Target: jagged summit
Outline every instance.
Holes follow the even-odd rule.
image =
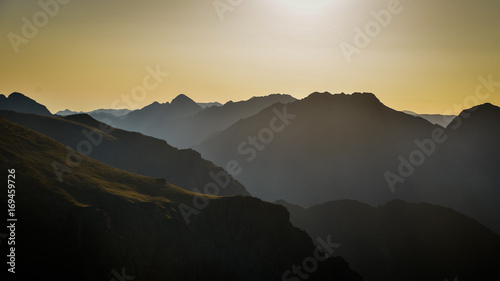
[[[172,105],[187,104],[196,104],[196,102],[192,100],[192,99],[187,96],[183,94],[179,94],[176,98],[174,98],[171,102]]]
[[[500,107],[494,105],[490,103],[483,103],[485,104],[478,105],[471,108],[465,111],[475,112],[473,111],[488,112],[498,112],[500,111]]]
[[[377,97],[373,93],[363,92],[356,92],[350,95],[344,93],[332,94],[329,92],[313,92],[301,101],[307,104],[316,105],[322,104],[324,105],[328,104],[335,105],[333,104],[342,105],[348,104],[351,106],[378,106],[383,105]]]
[[[1,96],[0,101],[0,110],[7,110],[25,113],[37,114],[39,115],[50,116],[52,115],[48,109],[44,106],[38,103],[34,100],[18,92],[14,92],[8,96],[10,97]]]

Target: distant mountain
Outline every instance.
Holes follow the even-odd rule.
[[[439,125],[445,128],[449,125],[456,116],[457,115],[450,115],[430,114],[420,114],[410,111],[402,111],[405,113],[414,116],[420,117],[425,119],[429,121],[430,123]]]
[[[72,111],[68,109],[63,110],[65,111],[60,111],[56,112],[55,116],[56,115],[61,116],[65,116],[77,114],[81,114],[85,113],[81,111],[80,112]]]
[[[44,116],[50,116],[52,115],[48,109],[44,106],[38,103],[34,100],[20,93],[15,92],[6,97],[0,94],[0,110],[8,110],[17,112],[28,113],[36,114]]]
[[[204,157],[223,167],[227,167],[252,195],[271,202],[282,199],[305,207],[334,200],[349,199],[356,200],[375,206],[397,198],[412,202],[425,202],[452,208],[475,219],[500,234],[500,175],[498,171],[500,155],[500,110],[494,105],[484,105],[465,111],[445,129],[422,119],[386,107],[373,94],[333,95],[326,93],[315,93],[304,99],[284,106],[272,106],[249,118],[239,122],[195,148]]]
[[[241,170],[234,176],[243,183],[252,195],[271,202],[282,199],[292,203],[309,206],[331,200],[352,199],[376,205],[394,199],[394,195],[388,187],[384,174],[388,168],[399,164],[398,155],[408,155],[415,147],[415,139],[425,139],[436,126],[421,118],[414,117],[386,107],[371,93],[356,93],[351,95],[323,93],[314,93],[304,99],[286,105],[274,104],[255,115],[236,123],[227,129],[207,140],[195,148],[206,158],[221,166],[237,161]]]
[[[412,204],[397,200],[375,208],[359,202],[348,200],[343,200],[318,205],[307,209],[282,201],[278,202],[288,209],[292,223],[296,226],[307,231],[313,237],[321,237],[328,234],[342,246],[338,248],[339,254],[349,260],[352,268],[360,273],[366,281],[381,281],[419,280],[434,281],[452,280],[456,277],[460,280],[498,280],[498,264],[500,264],[500,236],[470,218],[450,209],[428,204]]]
[[[94,116],[96,119],[116,127],[145,134],[166,140],[170,144],[179,148],[190,148],[199,143],[213,134],[225,129],[239,120],[253,115],[265,108],[275,103],[286,103],[294,101],[296,99],[288,95],[280,95],[276,94],[263,97],[255,97],[246,101],[234,102],[230,101],[222,106],[215,106],[203,109],[193,101],[184,95],[180,95],[178,101],[171,104],[164,104],[154,103],[141,109],[130,113],[119,118],[115,118],[108,116]]]
[[[0,118],[0,167],[3,177],[7,180],[7,174],[15,174],[15,215],[19,222],[13,222],[16,231],[15,260],[16,277],[25,280],[69,280],[114,280],[279,280],[295,264],[301,264],[317,250],[306,233],[292,226],[288,219],[288,213],[283,207],[266,203],[252,197],[236,197],[222,198],[198,195],[169,184],[162,179],[155,179],[128,173],[106,165],[87,157],[81,157],[78,165],[72,165],[61,183],[54,171],[54,163],[75,163],[64,146],[50,138]],[[311,273],[309,280],[362,280],[341,258],[330,258],[318,264],[317,271]],[[195,198],[207,199],[206,207],[187,225],[179,208],[180,204],[192,204]],[[0,248],[4,254],[13,251],[6,243],[1,243]],[[7,192],[1,192],[0,197],[3,206],[7,206]]]
[[[92,116],[95,114],[109,114],[114,117],[119,117],[129,113],[132,110],[126,109],[99,109],[87,112],[85,112],[79,111],[81,112],[72,111],[68,109],[65,109],[67,110],[57,112],[56,115],[63,116],[65,116],[77,114],[88,114]]]
[[[0,115],[6,119],[29,128],[50,137],[75,150],[79,149],[84,153],[91,151],[87,155],[114,167],[130,172],[152,177],[163,178],[176,185],[192,190],[196,189],[203,193],[206,185],[215,182],[220,179],[226,187],[220,189],[219,195],[249,195],[244,186],[225,173],[223,169],[216,166],[210,162],[203,159],[198,152],[191,150],[180,150],[172,147],[164,141],[143,135],[109,127],[85,114],[63,117],[45,117],[5,111],[0,111]]]
[[[211,102],[209,103],[196,103],[199,105],[203,108],[208,108],[214,106],[218,106],[216,107],[222,106],[222,104],[218,102]]]
[[[242,119],[247,118],[257,113],[270,105],[277,103],[288,103],[297,100],[290,95],[283,95],[275,94],[262,97],[254,97],[246,101],[234,102],[230,101],[220,107],[212,107],[204,110],[195,115],[171,123],[165,122],[157,122],[151,127],[152,131],[144,132],[165,140],[174,146],[182,148],[189,148],[200,143],[212,135],[226,128]]]
[[[202,107],[185,95],[181,94],[172,100],[171,103],[164,103],[162,104],[155,102],[139,110],[132,111],[128,114],[124,115],[119,118],[109,120],[113,126],[126,130],[140,132],[152,136],[156,136],[152,133],[156,130],[155,124],[160,123],[158,124],[169,123],[193,115],[203,110]]]

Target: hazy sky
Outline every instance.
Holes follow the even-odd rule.
[[[58,0],[40,0],[48,5],[45,12],[37,1],[0,0],[0,93],[7,95],[15,91],[21,92],[46,105],[53,113],[66,108],[83,111],[99,108],[124,107],[123,103],[116,103],[122,96],[129,97],[146,79],[149,90],[139,99],[131,99],[132,108],[140,108],[154,101],[167,102],[182,92],[199,102],[238,100],[275,93],[284,93],[302,98],[315,91],[345,92],[366,91],[375,93],[386,105],[400,110],[407,109],[422,113],[444,113],[475,93],[481,76],[500,82],[500,1],[496,0],[404,0],[398,5],[392,1],[342,0],[203,0]],[[168,77],[159,79],[160,83],[148,78],[148,68],[170,73]],[[500,105],[500,84],[489,98],[479,101]],[[348,60],[341,48],[343,42],[352,52]],[[380,13],[383,24],[374,24],[374,13]],[[358,31],[367,29],[370,33],[366,39]],[[481,94],[486,95],[489,91],[483,86]]]

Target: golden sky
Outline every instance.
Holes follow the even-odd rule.
[[[421,113],[445,113],[456,105],[472,106],[474,93],[481,83],[478,77],[500,82],[500,0],[401,0],[378,1],[346,0],[107,0],[47,0],[35,1],[1,0],[0,5],[0,93],[6,95],[17,90],[47,106],[51,112],[66,109],[86,111],[99,108],[125,107],[140,108],[155,101],[167,102],[182,92],[198,102],[239,100],[276,93],[290,94],[300,99],[315,91],[344,92],[366,91],[375,93],[384,104],[399,110],[406,109]],[[497,86],[480,88],[483,99],[477,99],[478,103],[490,102],[500,106],[500,83],[492,84]],[[126,107],[121,97],[131,97],[133,91],[143,86],[145,78],[149,89],[139,98],[132,99]],[[150,71],[157,69],[170,75],[156,80],[147,78]]]

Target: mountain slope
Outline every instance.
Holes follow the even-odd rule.
[[[15,92],[6,97],[0,94],[0,110],[8,110],[25,113],[29,113],[41,115],[46,116],[50,116],[52,115],[48,109],[44,106],[29,98],[20,93]]]
[[[241,172],[234,176],[243,183],[252,195],[270,201],[282,199],[297,204],[308,206],[330,200],[345,199],[353,199],[372,204],[383,203],[394,198],[383,173],[390,167],[398,165],[398,156],[410,153],[415,147],[414,140],[426,138],[436,127],[425,120],[393,110],[383,105],[373,94],[357,93],[352,95],[321,93],[313,93],[305,99],[291,103],[287,107],[277,104],[267,108],[256,115],[238,122],[226,130],[195,147],[204,157],[219,165],[224,166],[234,160],[238,161]]]
[[[421,193],[425,193],[427,202],[448,206],[453,208],[476,219],[500,234],[500,175],[497,170],[500,165],[500,117],[500,108],[491,104],[484,104],[464,111],[452,121],[446,129],[444,143],[436,145],[435,153],[430,155],[424,164],[417,169],[410,180],[400,184],[399,191],[418,188]]]
[[[207,197],[209,204],[186,226],[178,207],[180,203],[191,204],[194,198],[201,197],[158,179],[149,178],[125,172],[108,166],[90,158],[82,157],[81,163],[67,174],[63,183],[58,180],[51,164],[55,162],[66,163],[68,152],[64,146],[50,138],[0,118],[0,168],[5,177],[8,170],[15,169],[16,201],[16,217],[20,219],[16,227],[16,258],[16,278],[67,280],[70,275],[72,280],[110,280],[118,278],[128,280],[276,280],[295,263],[299,263],[315,249],[306,233],[293,227],[288,220],[288,214],[284,208],[249,197]],[[361,280],[341,258],[328,258],[312,280]],[[1,203],[7,203],[7,192],[1,192],[0,199]],[[1,243],[2,252],[6,251],[6,243]]]
[[[365,280],[382,281],[419,280],[440,281],[447,279],[452,281],[457,276],[459,280],[498,280],[497,266],[500,261],[500,236],[470,218],[450,209],[428,204],[412,204],[397,200],[375,208],[359,202],[348,200],[342,200],[319,205],[306,209],[283,201],[277,202],[289,209],[291,222],[296,226],[305,230],[313,237],[329,234],[342,245],[338,249],[339,254],[349,260],[353,268],[365,276]]]
[[[216,182],[215,178],[221,178],[226,187],[220,189],[219,195],[248,195],[246,189],[237,181],[227,175],[224,170],[201,158],[200,154],[192,150],[179,150],[168,145],[165,141],[146,136],[109,127],[87,115],[73,115],[65,117],[47,117],[4,111],[0,111],[0,115],[9,120],[27,127],[52,138],[88,156],[120,169],[147,176],[164,178],[176,185],[192,190],[196,189],[200,192],[204,192],[205,185]]]
[[[275,106],[266,109],[254,116],[239,122],[195,148],[206,158],[221,166],[231,164],[235,177],[242,182],[252,195],[268,201],[283,199],[294,204],[309,206],[331,200],[352,199],[376,206],[394,199],[401,199],[411,202],[425,202],[452,208],[472,217],[496,232],[500,234],[500,176],[498,172],[500,153],[498,146],[500,139],[500,109],[493,105],[485,104],[464,112],[445,129],[418,117],[413,117],[386,107],[372,94],[335,95],[315,93],[304,99],[293,103],[287,107]]]

